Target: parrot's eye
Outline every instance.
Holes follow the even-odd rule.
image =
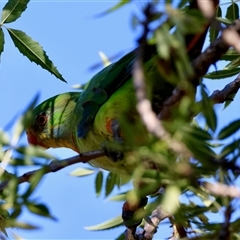
[[[41,126],[45,124],[46,124],[47,120],[47,116],[45,114],[41,114],[37,116],[36,119],[36,123]]]

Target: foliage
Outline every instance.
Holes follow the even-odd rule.
[[[133,175],[135,182],[141,181],[145,183],[140,192],[130,191],[111,198],[111,200],[120,201],[127,199],[135,200],[148,193],[157,186],[163,185],[164,193],[158,193],[147,206],[145,215],[150,215],[153,210],[160,205],[174,217],[173,224],[183,225],[187,232],[195,233],[201,239],[213,239],[221,235],[221,230],[227,223],[226,219],[217,223],[211,221],[208,216],[230,208],[232,212],[237,208],[233,195],[220,191],[235,184],[238,177],[239,169],[238,165],[240,153],[240,138],[234,139],[234,135],[240,127],[240,119],[234,120],[224,127],[219,129],[217,116],[213,101],[208,95],[208,89],[202,82],[199,87],[201,101],[197,102],[195,98],[195,92],[191,90],[186,79],[194,72],[188,58],[184,39],[184,35],[199,32],[205,21],[196,11],[185,15],[181,12],[187,1],[182,0],[174,7],[166,1],[164,9],[160,8],[162,1],[153,1],[157,10],[151,20],[152,26],[149,41],[156,44],[159,55],[166,62],[174,58],[174,69],[166,69],[164,65],[159,65],[159,70],[166,78],[170,82],[176,83],[189,92],[172,111],[173,117],[168,121],[164,122],[164,127],[171,136],[170,140],[160,139],[150,135],[144,146],[134,146],[128,160],[140,162]],[[45,153],[42,148],[30,146],[19,146],[18,141],[24,132],[36,100],[35,98],[15,125],[11,140],[7,131],[0,130],[0,152],[1,166],[8,166],[10,173],[1,167],[0,171],[1,186],[0,223],[1,232],[7,234],[5,228],[12,227],[31,229],[38,227],[30,223],[19,222],[18,218],[24,208],[34,214],[48,218],[55,219],[46,205],[31,197],[46,171],[46,166],[53,157]],[[30,0],[9,0],[3,8],[0,32],[0,55],[4,50],[4,36],[3,27],[7,30],[14,44],[22,54],[61,80],[65,81],[45,52],[39,44],[22,31],[6,27],[5,25],[16,21],[26,9]],[[111,194],[114,188],[119,188],[127,182],[114,173],[105,174],[99,169],[89,167],[85,169],[77,169],[69,175],[80,177],[96,174],[95,185],[96,196],[103,194],[107,197]],[[225,65],[222,69],[213,71],[206,74],[204,78],[219,81],[239,73],[240,58],[238,52],[231,47],[227,53],[222,56],[221,60]],[[221,28],[232,23],[235,19],[239,19],[239,7],[235,1],[229,1],[225,17],[220,4],[216,13],[216,21],[209,29],[209,42],[213,42],[221,33]],[[28,179],[28,186],[21,192],[19,185],[24,181],[24,177],[18,178],[19,169],[23,166],[35,166],[41,169]],[[104,230],[122,225],[121,217],[117,217],[86,229],[91,230]],[[227,227],[231,232],[232,239],[240,239],[239,224],[240,218],[236,217]],[[98,17],[103,17],[107,14],[112,14],[122,7],[128,5],[131,1],[121,1]],[[146,169],[141,163],[142,159],[146,159],[158,165],[160,171]],[[132,16],[133,28],[142,28],[142,16]],[[206,182],[210,182],[221,189],[217,193],[211,192],[206,186]],[[180,201],[182,195],[187,196],[187,201]],[[173,146],[180,146],[181,152],[177,151]],[[128,138],[131,139],[133,133],[129,132]]]

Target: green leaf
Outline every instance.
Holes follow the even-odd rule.
[[[232,24],[232,21],[228,20],[230,19],[227,19],[220,17],[216,17],[217,20],[222,23],[226,25],[228,25]]]
[[[96,171],[95,170],[87,168],[79,168],[74,170],[69,174],[72,176],[78,177],[87,176],[92,174]]]
[[[37,157],[47,159],[56,159],[55,157],[47,153],[43,147],[30,145],[29,146],[23,147],[19,147],[15,148],[16,151],[22,154],[33,157]]]
[[[224,69],[230,69],[235,68],[240,66],[240,57],[238,57],[236,58],[228,64],[226,65]]]
[[[221,28],[220,22],[218,21],[213,21],[211,25],[210,26],[210,42],[211,42],[216,39],[218,35]],[[220,6],[219,5],[216,11],[216,15],[217,17],[221,17],[222,15],[222,11]]]
[[[125,5],[131,2],[129,1],[131,0],[120,0],[118,3],[109,9],[99,14],[95,15],[95,17],[102,17],[119,9]]]
[[[165,211],[169,212],[170,214],[174,214],[177,210],[179,207],[178,197],[179,197],[181,193],[180,189],[176,186],[168,186],[164,194],[164,196],[161,205]]]
[[[221,60],[230,61],[234,60],[239,57],[239,53],[234,49],[229,49],[226,54],[224,54],[221,58]]]
[[[235,75],[239,73],[240,72],[240,68],[230,68],[232,69],[227,69],[213,72],[209,73],[204,76],[204,78],[213,79],[221,79],[230,77]]]
[[[9,23],[14,21],[20,17],[22,13],[26,10],[27,6],[27,5],[30,0],[8,0],[8,1],[4,7],[2,11],[1,24],[5,23]]]
[[[194,137],[195,137],[200,140],[211,140],[212,138],[211,134],[210,134],[206,131],[198,127],[194,126],[184,126],[182,130],[186,133],[190,134]]]
[[[240,128],[240,120],[235,120],[237,121],[234,121],[229,124],[221,130],[218,136],[218,140],[219,139],[221,140],[231,136],[233,134],[237,132]]]
[[[123,221],[121,216],[118,216],[114,218],[106,221],[104,222],[93,226],[85,227],[86,230],[94,231],[107,230],[117,227],[122,225]]]
[[[233,101],[236,95],[236,93],[232,93],[234,94],[230,94],[228,97],[228,99],[232,99],[230,100],[225,101],[224,105],[224,109],[228,107]]]
[[[4,42],[5,44],[4,39],[4,34],[2,30],[2,28],[0,28],[0,57],[1,55],[4,50]]]
[[[239,18],[239,9],[238,5],[234,2],[227,8],[226,18],[232,20],[240,19]]]
[[[23,195],[22,196],[23,199],[27,199],[36,189],[36,188],[40,182],[42,178],[45,173],[45,168],[42,168],[40,169],[33,174],[30,178],[28,182],[31,184],[29,186]]]
[[[39,43],[30,38],[30,37],[23,32],[19,30],[8,28],[7,29],[15,45],[21,53],[29,59],[29,60],[34,62],[39,65],[44,69],[45,69],[62,81],[66,82],[66,81],[58,71],[56,67],[54,66],[52,61],[49,58],[46,53],[39,44]]]
[[[95,188],[96,194],[98,197],[101,193],[103,184],[103,173],[100,169],[95,179]]]
[[[240,140],[236,140],[227,145],[222,148],[224,149],[222,149],[220,154],[219,154],[218,158],[221,158],[226,156],[232,153],[237,149],[239,148]]]
[[[126,201],[127,199],[127,193],[124,193],[120,194],[113,196],[108,199],[108,201]]]
[[[116,181],[116,174],[115,174],[111,172],[110,172],[107,177],[106,181],[105,192],[105,196],[107,197],[112,191],[115,185]]]
[[[29,211],[33,213],[41,216],[48,217],[52,219],[56,219],[50,215],[50,212],[48,208],[43,204],[27,203],[26,205]]]
[[[201,86],[202,101],[202,112],[205,118],[208,125],[212,130],[213,131],[215,131],[217,126],[217,120],[216,113],[215,113],[212,101],[209,99],[207,94],[203,86]]]

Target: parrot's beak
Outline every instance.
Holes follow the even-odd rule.
[[[28,143],[36,146],[40,146],[45,148],[47,149],[50,147],[45,146],[43,143],[39,142],[37,138],[31,131],[28,130],[26,131]]]

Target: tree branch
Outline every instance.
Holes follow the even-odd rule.
[[[46,174],[52,172],[56,172],[64,168],[77,163],[86,163],[93,159],[97,159],[96,158],[105,156],[105,151],[103,150],[95,150],[97,151],[88,152],[79,154],[79,155],[72,157],[59,161],[52,161],[50,164],[43,167],[37,170],[32,171],[25,173],[21,176],[18,177],[18,183],[20,184],[25,182],[29,182],[30,177],[34,175],[36,173],[40,171],[44,170],[44,174]],[[2,191],[6,188],[8,184],[11,180],[9,180],[2,182],[0,185],[0,191]]]
[[[189,76],[188,80],[194,87],[198,86],[200,82],[199,79],[203,77],[207,72],[210,66],[220,60],[222,55],[226,53],[230,46],[228,41],[225,40],[226,30],[227,32],[230,30],[235,32],[240,35],[240,20],[237,20],[231,25],[225,28],[221,37],[212,42],[210,46],[198,57],[192,62],[192,65],[194,74],[191,76]],[[184,90],[178,87],[176,87],[173,92],[172,96],[164,102],[163,107],[161,111],[158,116],[160,120],[166,120],[170,118],[171,116],[169,109],[172,105],[173,106],[181,101],[180,100],[188,93]]]

